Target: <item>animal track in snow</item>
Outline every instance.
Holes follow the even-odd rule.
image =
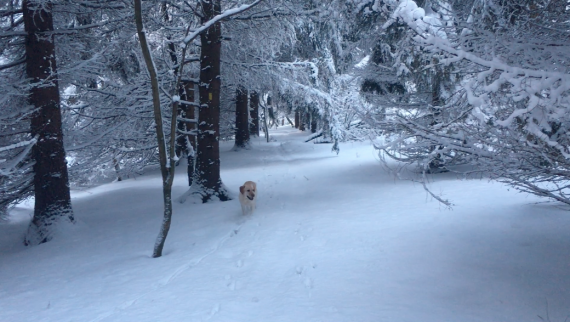
[[[121,311],[125,310],[132,306],[140,299],[149,294],[151,294],[162,287],[167,285],[184,272],[201,263],[203,260],[217,251],[232,237],[238,234],[243,224],[241,222],[237,227],[233,228],[230,232],[223,237],[207,252],[203,255],[192,260],[187,263],[176,268],[172,273],[158,281],[155,287],[150,291],[144,293],[135,298],[123,302],[113,309],[90,320],[90,322],[98,322],[116,314]],[[219,304],[216,305],[207,319],[211,319],[219,310]],[[231,282],[228,286],[230,289],[235,290],[235,282]],[[232,277],[227,275],[230,279]]]
[[[235,290],[236,286],[236,282],[233,280],[231,275],[226,275],[225,278],[225,286],[229,289],[233,291]]]
[[[219,305],[218,303],[214,305],[210,311],[209,315],[206,317],[206,321],[211,320],[220,310],[220,303]]]
[[[306,277],[304,281],[304,284],[306,288],[312,289],[314,285],[314,282],[312,278]]]
[[[314,288],[314,278],[310,277],[308,273],[310,273],[309,269],[308,271],[304,266],[298,266],[295,268],[295,272],[301,279],[302,277],[302,282],[305,288],[309,290]],[[317,265],[315,264],[310,264],[311,269],[316,269]],[[311,294],[309,291],[309,296],[311,296]]]

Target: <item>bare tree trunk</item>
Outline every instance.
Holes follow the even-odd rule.
[[[181,142],[179,143],[184,144],[187,157],[187,167],[188,185],[191,186],[193,182],[196,154],[197,149],[196,142],[196,135],[188,134],[180,135]],[[196,83],[185,80],[184,85],[184,93],[183,100],[190,102],[195,102]],[[185,104],[181,104],[182,116],[187,119],[195,119],[196,115],[194,105]],[[184,130],[188,133],[196,130],[196,122],[192,123],[186,122],[179,122],[184,124]]]
[[[236,130],[235,135],[235,145],[234,149],[248,148],[250,143],[249,123],[248,102],[248,93],[246,89],[241,86],[239,86],[236,91],[236,121],[235,126]]]
[[[222,183],[220,175],[219,134],[220,112],[220,90],[221,86],[220,73],[221,33],[221,22],[216,22],[200,35],[201,39],[200,78],[200,100],[198,134],[198,150],[196,164],[194,185],[198,186],[194,190],[201,195],[203,203],[215,196],[222,201],[230,200],[229,196]],[[201,0],[203,14],[202,23],[206,23],[221,12],[220,0]]]
[[[295,128],[295,124],[292,122],[288,116],[285,116],[285,118],[292,127]]]
[[[310,113],[311,120],[310,121],[310,127],[311,133],[316,133],[317,131],[318,122],[317,113],[316,111],[312,111],[314,112]]]
[[[186,122],[178,120],[177,123],[177,127],[178,133],[176,137],[176,145],[175,150],[176,154],[179,159],[185,156],[188,156],[189,152],[189,143],[186,134],[180,134],[188,131],[189,126]],[[179,104],[178,116],[182,118],[188,118],[188,107],[184,104]],[[188,97],[184,94],[180,95],[181,100],[186,101]],[[175,166],[178,166],[178,160]]]
[[[117,157],[115,153],[112,160],[114,169],[117,177],[117,181],[122,181],[121,170],[119,162],[117,159]]]
[[[250,126],[250,135],[254,136],[259,137],[259,94],[255,91],[253,91],[250,95],[250,117],[251,121]]]
[[[441,81],[442,75],[441,71],[437,70],[432,77],[432,99],[430,111],[431,113],[431,119],[430,126],[436,126],[440,122],[441,106],[443,104],[443,100],[441,96]],[[445,168],[444,161],[440,155],[438,154],[429,162],[427,170],[428,173],[447,172]],[[435,146],[435,145],[430,148],[430,153],[436,150],[441,150],[444,148],[441,146]],[[437,65],[438,61],[433,61]]]
[[[262,106],[263,110],[263,122],[262,126],[263,130],[266,140],[266,142],[270,143],[269,132],[268,113],[268,109],[267,105],[263,104]]]
[[[162,256],[163,248],[171,225],[172,209],[172,202],[171,189],[174,177],[175,167],[173,163],[175,150],[176,120],[177,112],[177,104],[174,104],[172,112],[170,144],[169,143],[170,151],[166,150],[166,139],[164,134],[160,100],[158,79],[156,69],[148,45],[145,32],[143,26],[142,17],[141,0],[135,0],[134,3],[136,27],[144,58],[150,77],[151,84],[154,114],[161,172],[162,176],[163,190],[164,214],[162,224],[154,246],[153,255],[154,258]]]
[[[299,114],[299,130],[304,131],[305,131],[305,119],[306,113],[304,113],[300,111]]]
[[[294,116],[294,126],[295,128],[300,129],[300,115],[298,110],[296,110]]]
[[[36,109],[31,118],[31,135],[38,140],[32,149],[35,198],[34,216],[30,224],[25,241],[26,246],[43,243],[52,239],[55,226],[62,221],[75,222],[71,205],[67,167],[63,143],[62,120],[60,108],[60,101],[53,31],[52,2],[23,0],[23,15],[25,30],[27,34],[25,43],[26,61],[26,73],[30,80],[32,87],[29,94],[29,102]]]
[[[272,127],[274,124],[277,128],[278,124],[278,121],[275,116],[274,110],[272,104],[272,98],[273,97],[269,96],[267,98],[267,106],[266,110],[267,114],[267,122],[268,128]]]

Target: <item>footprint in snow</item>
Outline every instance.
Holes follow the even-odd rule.
[[[305,287],[311,289],[313,288],[314,284],[314,280],[311,278],[307,277],[306,279],[305,277],[304,283]]]

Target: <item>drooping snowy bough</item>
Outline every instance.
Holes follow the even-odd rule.
[[[413,47],[400,50],[418,50],[433,58],[423,69],[443,69],[454,76],[455,82],[447,85],[443,103],[438,106],[410,111],[395,110],[384,119],[373,119],[376,125],[390,130],[387,141],[376,145],[385,155],[403,161],[420,165],[426,173],[435,162],[446,169],[464,173],[483,172],[520,190],[570,204],[570,139],[568,129],[570,118],[570,75],[568,62],[570,58],[570,31],[565,24],[570,19],[570,8],[563,2],[517,1],[513,0],[493,1],[476,1],[472,7],[455,10],[449,1],[427,1],[422,9],[415,0],[386,1],[375,9],[390,14],[382,29],[386,30],[395,24],[405,25],[409,28],[407,34]],[[468,170],[457,165],[469,165]]]

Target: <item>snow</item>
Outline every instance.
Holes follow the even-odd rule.
[[[26,249],[21,243],[32,211],[30,201],[12,210],[9,222],[0,225],[0,321],[140,321],[424,321],[538,321],[548,313],[551,321],[563,321],[570,312],[570,214],[556,203],[539,203],[540,199],[508,190],[504,185],[483,180],[461,180],[448,173],[435,176],[429,188],[456,204],[451,211],[426,195],[421,185],[395,179],[383,171],[369,142],[343,144],[339,155],[330,152],[331,145],[303,143],[308,134],[284,126],[270,132],[274,141],[265,144],[264,138],[254,138],[251,150],[232,151],[233,142],[221,142],[222,176],[225,185],[237,194],[238,187],[248,180],[256,181],[259,192],[256,213],[243,217],[237,200],[207,204],[175,203],[172,227],[161,258],[151,259],[152,247],[162,219],[161,179],[158,172],[125,181],[111,183],[83,191],[71,191],[77,224],[49,243]],[[173,188],[174,199],[187,191],[184,166],[180,166]]]
[[[25,147],[16,157],[8,162],[8,161],[4,159],[0,159],[0,176],[8,176],[20,162],[22,162],[37,141],[38,136],[37,135],[30,140],[26,141],[22,141],[5,147],[0,147],[0,152],[18,148]]]
[[[236,15],[250,9],[255,6],[261,2],[261,0],[257,0],[252,3],[248,5],[242,5],[238,7],[226,10],[225,11],[209,20],[200,27],[195,30],[184,38],[180,46],[184,48],[189,43],[197,37],[203,32],[215,24],[234,15]]]

